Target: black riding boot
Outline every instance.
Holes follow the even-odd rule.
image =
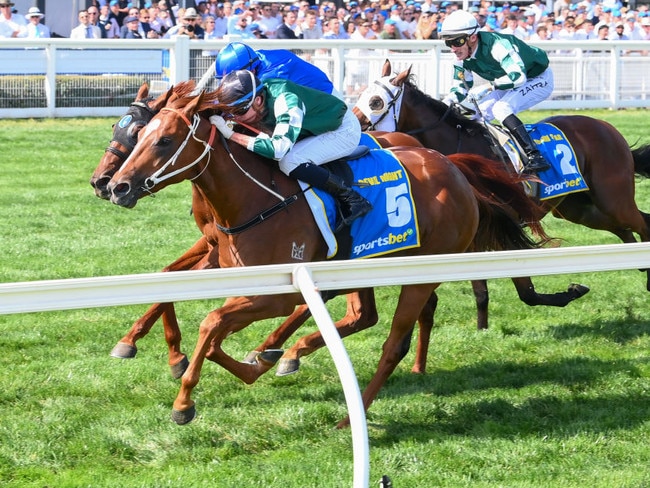
[[[551,167],[542,155],[529,134],[523,124],[515,114],[510,114],[503,122],[503,126],[507,128],[510,133],[520,145],[524,151],[528,160],[524,165],[523,172],[528,174],[549,170]]]
[[[330,194],[339,202],[339,206],[342,214],[344,224],[350,225],[352,221],[368,213],[372,208],[372,204],[353,189],[346,185],[343,179],[331,173],[326,169],[320,166],[310,163],[306,163],[300,165],[290,173],[291,177],[302,181],[318,189],[325,191]]]

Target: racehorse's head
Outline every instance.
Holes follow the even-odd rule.
[[[409,79],[411,67],[395,76],[391,75],[391,66],[390,61],[386,59],[382,72],[382,77],[368,86],[360,96],[353,110],[360,122],[362,130],[377,130],[391,132],[396,130],[399,118],[403,92],[404,83]]]
[[[90,183],[95,190],[96,196],[105,199],[109,199],[111,195],[107,187],[108,183],[114,174],[128,157],[136,144],[139,131],[147,124],[160,109],[168,103],[170,99],[190,93],[195,87],[195,83],[191,81],[181,83],[154,99],[149,96],[149,87],[145,82],[139,90],[134,101],[125,114],[113,127],[113,137],[91,178]]]
[[[199,115],[200,110],[210,110],[215,105],[209,94],[202,93],[197,96],[175,98],[167,102],[138,135],[138,140],[129,157],[114,175],[107,186],[112,202],[131,209],[141,197],[152,194],[171,184],[177,183],[185,179],[194,179],[201,174],[209,162],[209,154],[215,139],[216,130],[208,121]]]

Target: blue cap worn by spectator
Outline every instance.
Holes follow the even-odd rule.
[[[110,2],[110,6],[113,6],[118,5],[119,2],[117,0],[113,0]]]
[[[235,15],[243,14],[244,10],[240,8],[237,8],[234,12]]]
[[[353,1],[348,4],[350,8],[351,7],[357,7],[358,5],[359,4],[355,1]]]
[[[127,24],[131,22],[136,22],[138,21],[138,17],[134,16],[129,16],[125,18],[123,22],[125,24]]]
[[[395,11],[400,9],[401,7],[398,5],[394,5],[391,7],[391,11]]]
[[[388,19],[385,21],[385,25],[396,25],[396,21],[393,19]]]

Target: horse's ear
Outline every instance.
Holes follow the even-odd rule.
[[[163,93],[156,98],[150,105],[150,107],[154,112],[158,112],[162,107],[166,106],[174,94],[174,89],[172,86],[168,91]]]
[[[386,59],[382,69],[382,72],[381,77],[385,77],[390,75],[392,70],[390,61],[388,60],[390,59]]]
[[[149,88],[148,83],[144,82],[139,89],[138,93],[137,93],[135,101],[145,100],[148,97],[149,93]]]
[[[186,117],[190,118],[199,111],[205,94],[205,90],[202,90],[199,95],[195,97],[184,107],[183,111]]]
[[[391,80],[391,84],[395,86],[400,86],[404,84],[404,82],[408,80],[411,71],[412,65],[407,69],[405,70],[400,73],[394,78]]]

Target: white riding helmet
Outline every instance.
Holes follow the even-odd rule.
[[[440,35],[441,39],[452,39],[464,36],[469,36],[474,34],[479,30],[479,26],[477,20],[471,13],[461,10],[456,10],[446,17],[442,24]]]

